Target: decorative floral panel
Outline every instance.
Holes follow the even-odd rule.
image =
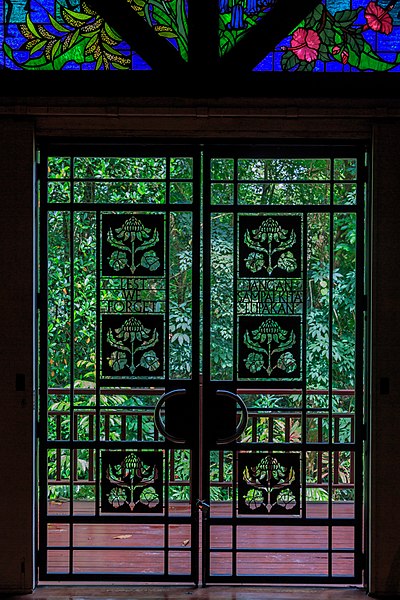
[[[240,214],[238,224],[239,245],[238,262],[238,299],[237,303],[238,321],[238,375],[240,379],[258,379],[280,381],[300,380],[302,372],[301,355],[303,289],[302,274],[302,215],[270,215]]]
[[[114,451],[102,451],[101,456],[102,463],[101,498],[101,512],[162,512],[163,506],[162,488],[163,480],[163,453],[159,451],[136,452]]]
[[[148,376],[161,378],[164,374],[165,260],[164,256],[165,218],[163,214],[102,213],[101,333],[102,377],[111,380],[116,377],[133,378]]]
[[[255,514],[280,515],[284,514],[291,515],[300,515],[300,453],[238,453],[239,493],[238,512],[244,514]]]

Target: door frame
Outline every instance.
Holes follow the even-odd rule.
[[[223,578],[219,578],[215,579],[211,578],[209,580],[209,576],[205,576],[203,572],[203,577],[207,577],[208,578],[204,581],[216,583],[214,582],[218,581],[223,582],[229,581],[232,581],[232,578],[228,578],[227,580]],[[206,518],[203,519],[206,529],[209,527],[209,520]],[[333,147],[334,148],[337,144],[333,142],[329,142],[325,145]],[[172,142],[169,146],[170,148],[172,149],[177,146],[173,143]],[[248,145],[247,143],[242,143],[238,145],[239,149],[241,145],[242,146],[244,147]],[[126,578],[130,580],[135,580],[135,578],[130,575]],[[199,581],[198,580],[198,575],[194,575],[195,582]],[[82,578],[85,579],[92,579],[86,575]],[[198,452],[197,451],[193,445],[193,450],[196,454]],[[213,145],[209,143],[208,147],[212,149]],[[196,310],[200,311],[200,306],[198,305]],[[196,511],[195,510],[192,514],[192,518],[194,518],[194,515]],[[300,148],[302,146],[299,146],[296,142],[295,146]],[[261,578],[260,581],[266,581],[265,578]],[[46,368],[47,367],[43,366],[43,360],[42,362],[42,369]],[[284,579],[280,578],[279,581],[287,581]],[[309,145],[304,143],[304,147],[308,147]],[[291,146],[290,143],[287,145],[293,148],[293,143]],[[205,482],[203,479],[203,490],[204,488]],[[93,146],[91,141],[91,149],[93,149]],[[275,145],[271,144],[269,147],[273,147]],[[272,581],[270,577],[267,581]],[[167,145],[163,148],[165,149],[169,145]],[[71,146],[75,146],[75,144],[71,144]],[[43,325],[43,321],[41,321],[42,327]],[[199,492],[199,497],[200,499],[201,495]],[[346,579],[346,583],[350,580]],[[260,147],[262,147],[262,144],[259,144]],[[352,144],[353,147],[357,144]],[[200,456],[199,455],[198,460],[200,460]],[[206,487],[208,487],[208,483],[207,482]],[[200,272],[200,269],[198,269],[198,272]],[[167,388],[165,391],[169,391]],[[167,448],[168,446],[168,442],[166,446]],[[202,513],[203,516],[206,513]],[[196,568],[194,568],[194,571],[196,571]],[[290,578],[289,581],[293,581]],[[59,579],[58,575],[56,578]],[[120,575],[118,578],[121,579]],[[305,579],[308,581],[308,578]],[[231,443],[235,444],[235,442]],[[178,580],[180,580],[179,577]],[[185,580],[187,579],[182,579]]]

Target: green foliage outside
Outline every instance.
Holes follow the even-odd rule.
[[[73,438],[84,442],[92,439],[97,427],[94,418],[95,394],[79,394],[79,388],[96,388],[96,303],[97,285],[96,242],[97,228],[95,211],[76,211],[72,217],[67,203],[64,210],[50,210],[48,214],[48,388],[75,388],[74,409],[78,414]],[[331,383],[334,390],[354,389],[355,351],[355,307],[356,225],[354,212],[336,212],[331,223],[327,212],[311,211],[307,218],[307,269],[308,273],[306,341],[307,361],[306,368],[308,389],[317,391],[329,388],[329,364],[332,364]],[[253,181],[239,187],[239,201],[243,204],[275,204],[277,213],[282,204],[299,205],[305,203],[319,207],[329,202],[330,187],[321,181],[328,176],[328,160],[239,160],[244,177]],[[178,380],[191,379],[192,309],[192,224],[190,212],[172,212],[169,224],[170,256],[169,352],[170,356],[170,377]],[[211,369],[214,379],[232,379],[233,326],[233,308],[232,289],[235,266],[233,240],[232,213],[219,214],[214,212],[211,226]],[[110,393],[101,397],[100,439],[154,440],[155,431],[152,413],[157,397]],[[68,452],[51,449],[48,456],[49,494],[51,498],[70,497],[71,458]],[[48,439],[67,440],[71,437],[70,412],[71,396],[49,393]],[[225,500],[231,495],[232,454],[214,452],[211,457],[210,475],[212,500]],[[355,206],[355,160],[336,160],[334,203]],[[96,490],[89,477],[95,477],[88,449],[81,449],[76,461],[76,483],[73,487],[74,499],[92,499]],[[326,500],[326,488],[328,473],[327,454],[322,456],[322,480],[317,478],[318,465],[317,453],[308,453],[306,464],[309,500]],[[212,167],[212,175],[216,181],[212,203],[231,204],[232,160],[216,160]],[[170,499],[189,499],[189,451],[181,450],[174,453],[174,480],[171,485]],[[102,193],[107,199],[107,160],[96,162],[96,170],[87,158],[85,168],[92,178],[80,184],[83,201],[95,203],[99,186],[106,185]],[[245,399],[252,414],[266,409],[298,408],[301,402],[297,395],[254,395]],[[69,175],[69,166],[62,157],[55,157],[49,162],[54,178],[49,185],[49,202],[63,199],[69,186],[62,180]],[[256,441],[285,441],[285,421],[278,418],[274,419],[272,440],[268,415],[258,417]],[[324,441],[332,440],[328,419],[309,418],[306,426],[308,442]],[[333,413],[354,413],[354,395],[333,395]],[[338,477],[344,485],[350,482],[350,453],[341,453]],[[307,397],[307,408],[328,410],[328,395],[310,393]],[[350,442],[351,419],[339,419],[338,442]],[[290,442],[300,441],[302,433],[300,418],[290,422]],[[175,201],[183,203],[187,184],[177,182],[174,187]],[[141,170],[157,173],[156,158],[142,159]],[[335,499],[342,500],[354,498],[350,486],[335,492]],[[176,161],[173,166],[179,180],[179,169],[187,179],[187,161]],[[138,183],[133,193],[146,198],[150,186]],[[162,202],[162,195],[156,181],[153,187],[155,203]],[[251,423],[241,439],[252,441]],[[134,409],[146,411],[139,426]],[[122,181],[121,188],[129,198],[129,185]],[[113,180],[112,189],[118,199],[118,187]],[[313,181],[312,185],[300,182],[305,179]],[[225,482],[220,478],[221,463]],[[265,184],[264,179],[277,181]]]

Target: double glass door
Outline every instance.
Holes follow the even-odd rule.
[[[39,577],[41,581],[156,581],[205,583],[252,582],[362,582],[363,561],[364,302],[365,148],[358,146],[161,145],[53,144],[39,147],[40,243],[39,279],[40,349],[40,405],[38,429],[39,485]]]

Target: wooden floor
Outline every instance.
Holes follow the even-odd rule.
[[[72,573],[77,574],[82,582],[86,581],[85,576],[91,573],[90,582],[100,583],[114,579],[118,583],[118,574],[124,575],[119,581],[127,581],[132,574],[132,583],[141,583],[153,575],[152,580],[167,581],[163,576],[166,552],[168,557],[168,575],[170,582],[174,582],[174,575],[185,577],[190,573],[191,555],[190,523],[170,524],[167,531],[168,541],[166,550],[166,530],[164,524],[121,522],[94,522],[87,518],[94,507],[78,505],[77,510],[85,520],[73,523],[52,520],[51,515],[69,514],[69,504],[50,504],[47,531],[47,549],[48,572],[52,579],[61,582],[66,582],[72,563]],[[232,577],[233,572],[240,576],[286,576],[327,577],[329,570],[329,543],[333,551],[331,562],[332,575],[342,577],[354,577],[354,526],[334,526],[330,531],[327,525],[293,525],[293,521],[281,526],[274,525],[267,519],[265,525],[251,525],[239,526],[233,535],[231,525],[211,525],[209,553],[211,584],[221,575]],[[354,508],[352,503],[335,504],[334,516],[345,520],[353,517]],[[316,518],[327,518],[327,505],[322,503],[309,506],[308,516]],[[190,514],[190,504],[169,507],[180,515]],[[213,506],[213,514],[226,517],[226,506]],[[231,552],[234,538],[238,552]],[[45,577],[41,583],[49,584]],[[201,551],[199,561],[201,573]],[[233,595],[232,599],[241,597]]]
[[[274,586],[208,586],[204,588],[189,586],[108,586],[38,586],[33,593],[20,596],[2,596],[2,598],[12,598],[16,600],[50,600],[54,599],[61,600],[68,600],[76,598],[76,600],[166,600],[317,600],[364,600],[367,596],[365,590],[355,587],[313,587],[305,586],[301,587],[293,586],[288,587]]]

